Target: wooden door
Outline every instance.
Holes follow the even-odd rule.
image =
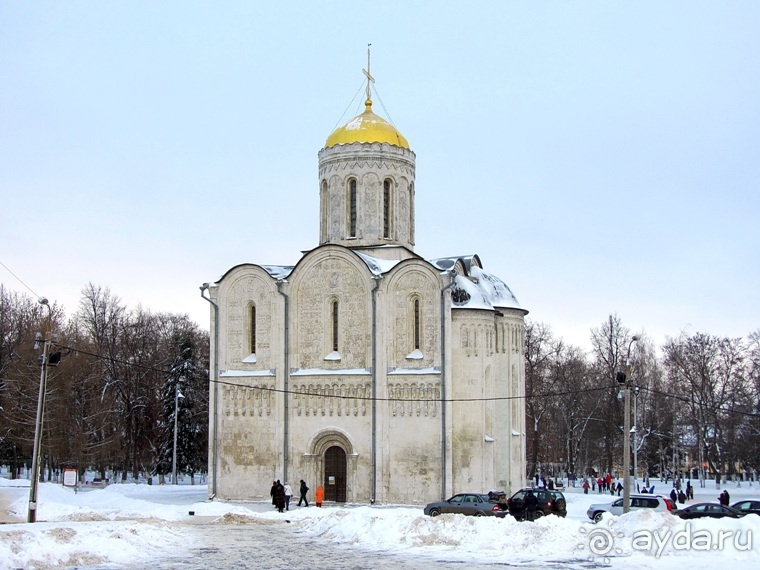
[[[326,450],[324,463],[325,467],[324,480],[323,486],[325,493],[325,501],[346,502],[346,484],[347,464],[346,453],[341,447],[333,446]]]

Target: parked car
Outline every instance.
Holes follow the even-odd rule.
[[[472,516],[494,516],[499,509],[499,507],[495,499],[490,498],[488,494],[474,493],[463,493],[455,495],[447,500],[430,503],[424,507],[424,515],[437,516],[445,513],[462,514]]]
[[[656,511],[676,513],[678,509],[676,505],[670,498],[659,495],[643,494],[635,494],[630,496],[630,506],[631,510],[652,509]],[[590,505],[587,511],[587,516],[595,522],[599,522],[604,513],[610,513],[617,516],[624,514],[623,501],[623,497],[611,503],[603,504],[594,504]]]
[[[561,491],[542,488],[526,488],[518,491],[507,500],[508,513],[518,520],[523,520],[528,517],[525,500],[529,492],[533,494],[537,500],[537,504],[533,516],[534,520],[543,516],[553,514],[558,516],[565,517],[567,513],[566,506],[566,500]]]
[[[678,511],[678,516],[683,519],[712,518],[739,518],[743,517],[745,513],[743,513],[730,507],[714,503],[697,503],[689,506]]]
[[[745,514],[753,514],[760,515],[760,500],[741,500],[730,507],[736,510]]]

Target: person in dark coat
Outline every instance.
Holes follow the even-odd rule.
[[[672,488],[670,494],[670,499],[673,501],[674,505],[677,501],[677,494],[675,488]]]
[[[525,509],[526,515],[526,520],[533,521],[535,517],[535,513],[538,505],[538,501],[537,497],[533,494],[532,490],[528,490],[527,494],[524,500]]]
[[[285,493],[284,486],[277,479],[274,491],[274,497],[275,505],[279,512],[284,512],[286,506]]]
[[[678,503],[683,504],[685,504],[686,500],[686,495],[683,490],[679,490],[678,494],[677,495],[678,499]]]
[[[272,487],[271,487],[270,491],[270,495],[272,499],[272,505],[276,507],[275,496],[275,492],[277,485],[277,481],[273,481]]]
[[[298,506],[301,506],[302,500],[307,508],[309,505],[306,496],[309,489],[304,480],[300,480],[300,490],[299,488],[300,496]]]

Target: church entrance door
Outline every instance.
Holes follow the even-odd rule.
[[[340,502],[346,502],[346,484],[347,462],[346,453],[341,447],[335,446],[331,446],[326,450],[324,463],[325,467],[324,480],[325,500]]]

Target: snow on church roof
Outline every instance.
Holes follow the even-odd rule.
[[[494,275],[482,269],[480,260],[477,255],[442,258],[427,261],[443,272],[451,271],[460,263],[467,275],[455,275],[456,283],[452,291],[452,308],[495,310],[499,308],[522,309],[514,294],[504,282]],[[367,265],[371,272],[375,275],[385,274],[398,264],[398,260],[379,259],[359,252],[355,252]]]
[[[272,278],[277,279],[286,279],[290,274],[295,266],[262,265],[258,266],[268,273]]]
[[[359,252],[355,252],[365,263],[370,270],[375,275],[381,275],[388,272],[399,263],[399,260],[391,260],[376,258]]]
[[[483,269],[478,255],[469,255],[434,259],[426,261],[444,273],[455,272],[455,284],[452,288],[452,308],[491,310],[502,308],[524,310],[508,286],[499,278]],[[401,261],[378,258],[353,250],[366,265],[373,275],[380,276],[389,272]],[[258,265],[274,279],[288,279],[295,266],[268,265]]]
[[[507,285],[500,279],[491,273],[484,271],[481,267],[473,265],[470,269],[470,274],[478,286],[486,295],[493,307],[497,307],[522,309],[515,296]]]

